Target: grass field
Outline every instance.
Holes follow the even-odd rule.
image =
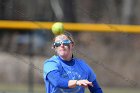
[[[140,93],[140,89],[136,89],[124,88],[103,88],[104,92],[105,93]]]
[[[0,84],[0,93],[28,93],[28,86],[24,85],[22,85],[16,84],[12,85],[8,84],[10,85],[4,84]],[[124,88],[106,88],[104,87],[103,89],[104,93],[140,93],[140,89],[136,89]],[[34,93],[45,93],[45,90],[44,85],[35,85],[34,88]],[[89,93],[88,89],[87,91],[86,89],[86,93]]]

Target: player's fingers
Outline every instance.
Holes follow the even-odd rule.
[[[86,83],[87,84],[93,87],[93,86],[92,82],[90,82],[87,80],[85,81]]]
[[[93,85],[91,81],[88,85],[92,86],[93,88]]]
[[[92,82],[90,82],[87,80],[80,80],[76,83],[80,86],[86,87],[90,86],[93,86]]]
[[[76,82],[78,83],[77,84],[80,86],[87,86],[87,82],[84,80],[80,80]]]
[[[88,87],[88,84],[84,83],[82,83],[81,86],[86,87],[84,88]]]

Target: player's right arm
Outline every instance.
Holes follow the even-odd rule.
[[[49,81],[53,86],[61,88],[72,88],[76,86],[76,80],[70,80],[65,78],[61,76],[60,72],[59,65],[57,62],[53,61],[49,61],[47,60],[44,64],[44,70],[43,68],[44,73],[43,76],[44,74],[44,79]]]
[[[60,75],[59,71],[55,70],[53,71],[51,71],[47,76],[48,80],[56,87],[67,88],[73,88],[77,86],[88,87],[89,86],[93,86],[91,81],[90,83],[88,80],[69,80],[62,77]]]

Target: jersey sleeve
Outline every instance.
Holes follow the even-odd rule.
[[[43,77],[46,78],[47,74],[52,71],[54,70],[58,70],[58,63],[54,61],[45,61],[43,69]]]
[[[95,80],[96,80],[96,75],[92,68],[88,66],[89,70],[89,75],[88,80],[92,82]]]
[[[99,85],[97,80],[95,80],[91,83],[93,83],[93,88],[92,86],[88,86],[89,89],[91,93],[103,93],[102,89],[101,89],[100,85]]]
[[[61,77],[60,72],[56,70],[51,71],[50,73],[48,73],[47,77],[50,82],[56,87],[64,88],[68,88],[68,83],[69,79],[68,79]]]
[[[94,82],[92,81],[96,80],[96,75],[93,69],[83,60],[79,60],[82,65],[82,68],[83,66],[85,70],[86,69],[87,74],[88,72],[88,79],[90,82]]]

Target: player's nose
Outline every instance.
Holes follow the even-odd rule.
[[[62,42],[60,46],[63,47],[64,47],[64,44]]]

